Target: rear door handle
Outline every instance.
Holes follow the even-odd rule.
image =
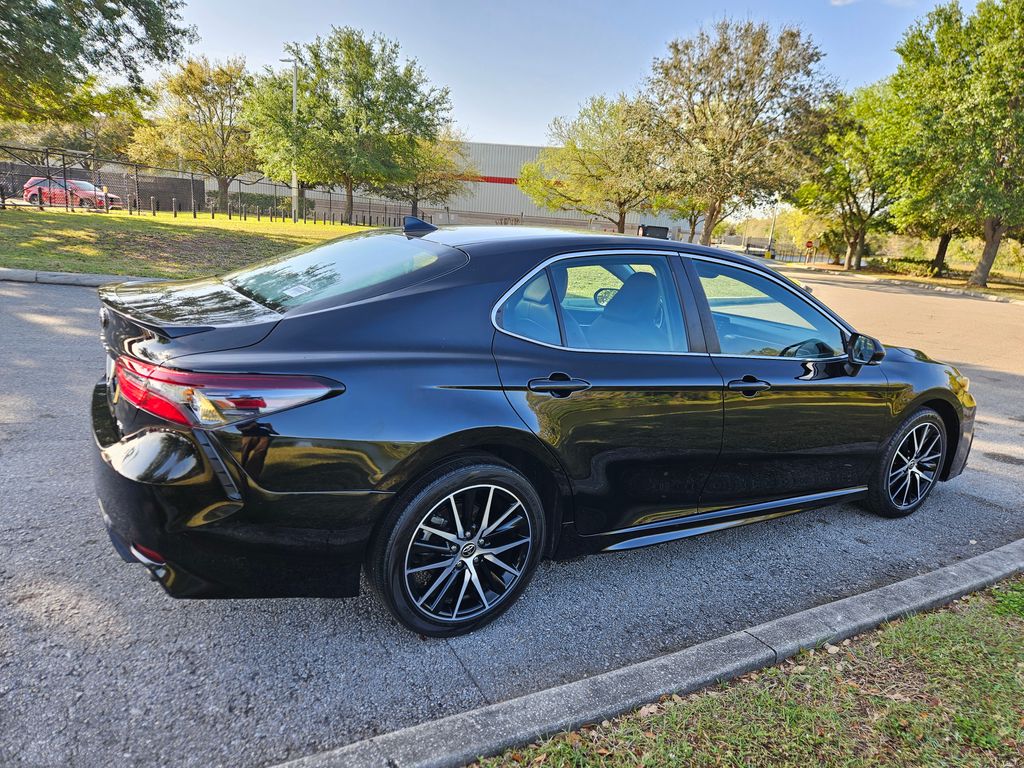
[[[750,374],[741,379],[729,381],[727,385],[728,389],[736,391],[740,391],[746,396],[750,397],[755,396],[758,392],[770,389],[771,385],[769,382],[758,379]]]
[[[584,380],[572,377],[564,373],[556,372],[545,378],[540,378],[529,380],[527,387],[530,391],[538,393],[547,393],[557,397],[566,397],[575,392],[587,390],[591,387],[590,383]]]

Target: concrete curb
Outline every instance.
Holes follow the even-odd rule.
[[[450,768],[550,735],[620,715],[668,694],[682,694],[759,669],[826,642],[835,643],[899,617],[938,607],[1024,570],[1024,538],[982,555],[913,578],[784,617],[670,654],[582,680],[367,739],[338,749],[282,763],[278,768],[334,768],[356,766],[391,768]]]
[[[50,284],[57,285],[67,285],[85,287],[98,287],[107,284],[130,281],[153,282],[164,280],[167,278],[140,277],[119,275],[41,271],[0,267],[0,281]]]

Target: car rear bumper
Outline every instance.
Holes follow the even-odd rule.
[[[109,406],[105,381],[99,383],[93,392],[92,417],[95,441],[94,474],[101,513],[115,548],[125,561],[143,563],[169,594],[176,597],[226,597],[353,596],[358,594],[360,569],[373,521],[392,494],[369,493],[270,494],[252,485],[230,459],[225,461],[207,436],[161,427],[148,427],[122,437]]]

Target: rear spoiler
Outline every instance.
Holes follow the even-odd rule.
[[[104,316],[104,312],[114,312],[124,319],[138,326],[159,336],[171,339],[212,330],[215,326],[201,325],[164,324],[153,318],[139,312],[137,308],[132,308],[130,312],[125,304],[117,300],[115,291],[117,287],[135,282],[131,281],[125,283],[120,283],[103,286],[98,289],[99,297],[102,305],[100,314],[101,324],[105,327],[109,320]]]

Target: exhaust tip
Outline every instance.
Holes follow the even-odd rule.
[[[154,550],[150,549],[138,544],[132,544],[129,548],[133,557],[148,568],[155,579],[162,580],[168,571],[166,564],[166,559],[159,553]]]

